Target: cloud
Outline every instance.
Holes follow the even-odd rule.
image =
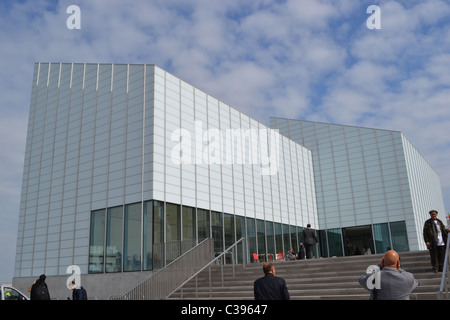
[[[184,0],[110,0],[106,1],[72,0],[49,1],[43,0],[25,0],[0,3],[0,38],[2,45],[0,64],[0,88],[1,134],[0,145],[5,152],[1,156],[0,181],[0,201],[9,212],[18,213],[20,198],[19,194],[25,144],[33,65],[35,61],[138,63],[156,64],[261,122],[268,123],[270,116],[276,116],[375,127],[402,131],[440,174],[447,203],[450,207],[450,173],[446,159],[450,158],[450,113],[447,108],[450,95],[450,77],[447,71],[450,67],[450,3],[438,0],[410,1],[381,1],[381,30],[366,29],[367,8],[373,1],[356,2],[352,0],[329,1],[315,0],[254,0],[250,1]],[[81,30],[68,30],[66,7],[75,3],[81,7]],[[7,224],[17,217],[11,214]]]

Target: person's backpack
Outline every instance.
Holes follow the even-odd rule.
[[[47,286],[45,284],[41,283],[41,285],[40,283],[36,289],[36,293],[38,300],[47,300],[49,299]]]

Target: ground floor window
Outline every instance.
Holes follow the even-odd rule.
[[[304,255],[304,248],[298,245],[302,242],[303,227],[239,216],[231,214],[151,200],[147,201],[91,211],[89,259],[89,273],[102,273],[153,270],[163,267],[191,248],[205,239],[212,237],[214,241],[214,249],[216,256],[243,237],[248,239],[240,244],[235,256],[226,256],[227,263],[272,261],[286,258],[286,253],[292,248],[295,254]],[[408,239],[405,221],[394,222],[344,228],[337,228],[315,231],[320,245],[314,247],[313,254],[315,258],[378,253],[383,253],[390,249],[398,251],[409,251]]]
[[[242,217],[233,214],[214,211],[151,200],[141,203],[136,203],[91,211],[89,266],[89,273],[103,273],[152,270],[161,268],[206,238],[213,237],[215,254],[218,255],[242,237],[247,237],[248,241],[240,244],[235,257],[226,257],[227,262],[271,261],[283,258],[290,248],[294,248],[297,254],[299,240],[303,229],[300,227],[256,219]],[[243,256],[242,252],[248,252],[247,256]]]
[[[409,251],[409,246],[405,221],[396,221],[398,222],[383,223],[370,225],[322,230],[319,232],[320,254],[323,257],[344,256],[383,253],[391,249],[395,250],[399,252],[405,251]]]

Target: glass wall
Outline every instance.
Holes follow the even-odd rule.
[[[135,271],[159,269],[205,239],[211,237],[214,241],[214,249],[216,256],[243,237],[247,238],[234,252],[226,257],[226,263],[249,261],[255,262],[270,261],[278,259],[292,247],[296,253],[305,248],[299,248],[297,243],[301,242],[303,228],[260,219],[246,218],[241,216],[157,201],[148,201],[91,211],[89,266],[89,273]],[[409,251],[406,225],[403,221],[339,229],[315,230],[320,244],[314,247],[314,257],[330,257],[347,255],[346,239],[352,236],[355,244],[367,243],[373,253],[383,253],[391,248],[397,251]],[[243,246],[248,255],[245,259],[242,255]]]

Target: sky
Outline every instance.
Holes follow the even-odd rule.
[[[0,283],[11,283],[13,275],[22,177],[33,69],[34,62],[142,63],[155,64],[229,105],[267,125],[271,116],[401,131],[440,175],[446,211],[450,211],[450,133],[450,2],[437,0],[357,1],[349,0],[63,0],[0,0],[0,151]],[[80,29],[68,28],[67,21],[72,21],[72,12],[66,13],[71,4],[80,7]],[[379,15],[367,10],[370,5],[379,6]]]

